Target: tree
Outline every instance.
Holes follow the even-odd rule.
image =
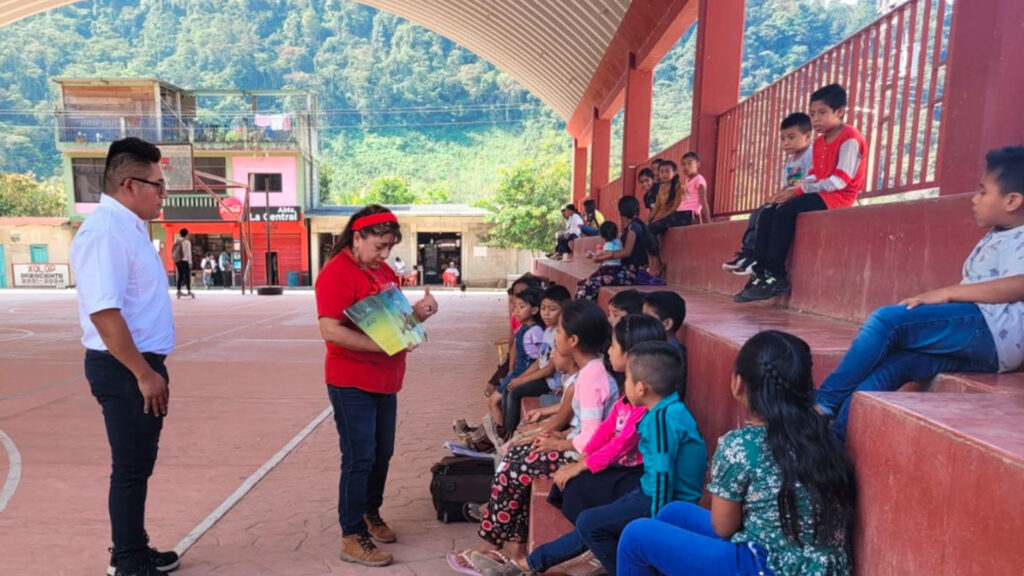
[[[562,226],[560,210],[570,199],[571,178],[568,159],[563,157],[521,161],[511,168],[502,171],[500,184],[494,197],[479,204],[492,212],[485,220],[494,225],[485,240],[488,245],[503,248],[517,248],[535,250],[548,250],[553,246],[555,235]]]
[[[451,197],[445,188],[439,185],[437,185],[427,190],[423,193],[417,196],[415,203],[418,204],[440,204],[451,203]]]
[[[55,178],[39,182],[30,174],[0,173],[0,217],[62,217],[67,215],[66,196],[60,180]]]
[[[363,196],[363,203],[368,204],[383,204],[387,205],[406,204],[411,204],[416,200],[416,196],[409,191],[408,182],[403,178],[392,176],[388,176],[375,179],[371,182]]]

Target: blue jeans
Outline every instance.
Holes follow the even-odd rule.
[[[341,453],[341,475],[339,483],[338,516],[343,535],[364,533],[367,529],[363,517],[366,513],[378,511],[381,506],[390,462],[394,449],[397,414],[397,396],[392,394],[374,394],[359,389],[328,386],[329,397],[334,410],[334,418],[339,436]]]
[[[816,394],[816,401],[825,411],[836,416],[832,430],[841,439],[845,439],[852,394],[856,391],[894,391],[909,381],[927,380],[942,372],[996,372],[1000,366],[993,337],[978,306],[971,303],[950,303],[934,305],[924,305],[911,310],[902,305],[888,306],[877,309],[863,325],[837,369],[828,376]]]
[[[712,528],[709,511],[688,502],[674,502],[665,507],[655,519],[639,519],[629,524],[622,533],[618,549],[618,575],[623,576],[691,575],[710,576],[773,576],[767,565],[767,553],[758,545],[751,543],[734,543],[719,537]]]
[[[627,525],[634,520],[649,517],[651,512],[651,499],[638,488],[607,505],[584,510],[577,518],[575,530],[553,541],[537,548],[526,559],[532,571],[542,572],[580,555],[588,549],[592,551],[596,557],[611,576],[616,575],[616,551],[620,535]]]
[[[112,459],[112,467],[108,496],[108,509],[111,526],[113,547],[112,556],[118,564],[132,565],[144,562],[148,557],[147,538],[144,526],[148,484],[156,463],[163,418],[144,413],[144,401],[135,376],[110,353],[92,350],[87,350],[85,358],[84,369],[92,394],[101,406]],[[168,379],[163,355],[147,354],[143,355],[153,369]]]
[[[580,228],[582,235],[586,237],[599,235],[599,229],[596,227],[585,225]]]

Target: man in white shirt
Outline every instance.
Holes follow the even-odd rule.
[[[173,348],[175,334],[163,263],[148,237],[147,222],[159,217],[167,191],[159,165],[160,149],[134,137],[111,143],[104,173],[104,191],[99,206],[84,222],[72,243],[72,265],[76,275],[80,321],[85,349],[85,375],[103,413],[112,457],[112,469],[108,502],[113,544],[108,574],[119,576],[152,576],[175,569],[179,562],[177,554],[150,549],[144,523],[148,480],[155,465],[160,434],[168,406],[168,375],[163,361]]]
[[[572,204],[567,204],[562,211],[562,215],[565,220],[564,228],[556,234],[556,248],[548,257],[556,259],[561,259],[564,255],[572,253],[571,242],[580,236],[581,232],[581,228],[584,224],[582,217],[580,216],[577,208]]]

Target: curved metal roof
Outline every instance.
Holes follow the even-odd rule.
[[[631,0],[355,0],[360,3],[394,14],[444,36],[490,62],[516,80],[566,120],[573,114],[630,5]],[[25,17],[73,3],[77,0],[0,0],[0,27]]]

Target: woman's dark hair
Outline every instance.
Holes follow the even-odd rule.
[[[850,531],[855,513],[856,490],[853,467],[843,446],[830,432],[826,419],[815,410],[811,352],[808,344],[799,338],[784,332],[771,330],[758,333],[747,341],[738,353],[735,363],[735,371],[746,386],[750,410],[766,422],[766,443],[781,472],[781,487],[776,500],[784,536],[801,546],[827,541],[839,530]],[[798,483],[809,497],[814,528],[814,542],[803,542],[801,538],[797,487]]]
[[[605,240],[609,242],[615,240],[618,236],[618,227],[614,222],[607,220],[599,227],[599,235]]]
[[[581,299],[566,302],[563,307],[561,317],[561,325],[567,337],[577,336],[578,340],[577,346],[582,351],[589,354],[600,354],[605,350],[610,334],[610,326],[604,314],[598,305],[589,299]]]
[[[543,321],[540,315],[539,309],[545,293],[538,287],[529,287],[518,294],[514,294],[513,298],[521,300],[533,308],[537,308],[537,312],[533,315],[533,321],[535,325],[539,325],[543,327]]]
[[[611,299],[609,303],[619,309],[624,311],[628,314],[642,314],[645,301],[643,294],[633,288],[616,293]]]
[[[357,232],[364,238],[368,236],[384,236],[390,234],[394,235],[396,244],[402,241],[401,229],[397,222],[384,222],[370,226],[358,231],[351,230],[353,226],[361,217],[382,213],[391,213],[388,209],[380,205],[375,204],[366,206],[351,216],[340,237],[331,251],[330,258],[334,257],[343,250],[353,246],[354,236]]]
[[[654,171],[650,168],[643,168],[638,172],[637,177],[638,179],[645,176],[653,180],[655,179]]]
[[[575,205],[570,203],[570,204],[565,205],[564,210],[570,211],[569,212],[578,214],[579,212],[576,206]]]
[[[622,318],[612,330],[614,337],[623,352],[628,354],[629,350],[639,343],[649,341],[662,341],[666,339],[665,332],[661,324],[654,318],[641,314],[631,314]],[[618,385],[620,396],[624,401],[628,402],[624,394],[625,372],[615,372],[609,360],[606,355],[606,370],[613,375]]]
[[[634,219],[639,215],[640,209],[640,205],[638,199],[634,196],[624,196],[619,199],[617,206],[620,216],[627,219]]]

